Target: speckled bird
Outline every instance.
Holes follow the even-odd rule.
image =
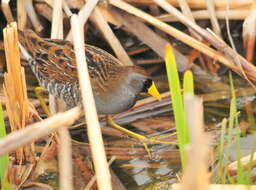
[[[146,92],[159,99],[161,98],[152,80],[143,69],[135,66],[123,66],[120,61],[105,51],[92,45],[85,44],[85,53],[93,92],[96,104],[97,112],[100,114],[113,114],[125,111],[130,108],[135,104],[139,94],[142,92]],[[28,63],[42,87],[49,91],[49,93],[62,99],[66,103],[69,108],[81,104],[81,97],[77,72],[75,56],[72,43],[64,40],[43,38],[39,37],[36,33],[31,30],[26,30],[22,31],[19,31],[19,41],[29,56]]]

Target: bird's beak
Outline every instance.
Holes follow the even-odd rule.
[[[154,82],[152,82],[152,84],[148,89],[148,94],[149,94],[154,97],[160,101],[161,101],[162,98],[156,87]]]

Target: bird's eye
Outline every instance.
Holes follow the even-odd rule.
[[[152,79],[146,79],[143,84],[142,92],[147,92],[150,87],[151,87],[152,83]]]

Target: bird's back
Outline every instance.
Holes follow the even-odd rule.
[[[19,41],[24,48],[25,48],[30,56],[29,63],[41,86],[48,90],[52,94],[60,97],[69,105],[73,107],[78,104],[81,100],[78,81],[76,64],[75,61],[75,54],[73,50],[73,45],[68,41],[55,39],[41,38],[31,30],[25,30],[23,31],[19,31]],[[93,46],[85,44],[86,59],[93,89],[93,91],[97,91],[97,93],[104,93],[108,88],[109,80],[117,82],[121,80],[119,74],[128,72],[115,57],[105,51]]]

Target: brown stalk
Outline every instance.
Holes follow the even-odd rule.
[[[244,21],[243,26],[243,42],[246,54],[246,58],[250,63],[251,61],[252,63],[255,52],[256,34],[256,2],[255,0],[253,5],[252,5],[250,13],[248,15]]]
[[[234,0],[230,1],[230,6],[231,8],[248,7],[253,3],[253,0],[242,0],[244,1],[238,0]],[[204,8],[205,10],[206,6],[205,0],[189,0],[187,1],[190,8],[200,9]],[[147,6],[151,4],[154,4],[154,1],[152,0],[124,0],[128,3],[129,3],[142,6]],[[225,9],[225,6],[226,8],[228,2],[227,1],[219,0],[215,0],[215,4],[216,8],[221,9]],[[168,0],[166,1],[176,7],[178,7],[179,6],[178,1],[179,0]]]
[[[249,13],[249,10],[247,9],[232,9],[227,12],[226,10],[215,10],[216,17],[219,19],[225,19],[227,16],[229,19],[230,20],[242,20],[246,18]],[[208,10],[195,10],[197,11],[192,11],[192,13],[193,17],[197,20],[204,19],[208,19],[210,18],[210,14]],[[167,22],[177,22],[178,20],[176,17],[170,14],[164,14],[157,17],[157,18],[162,21]]]

